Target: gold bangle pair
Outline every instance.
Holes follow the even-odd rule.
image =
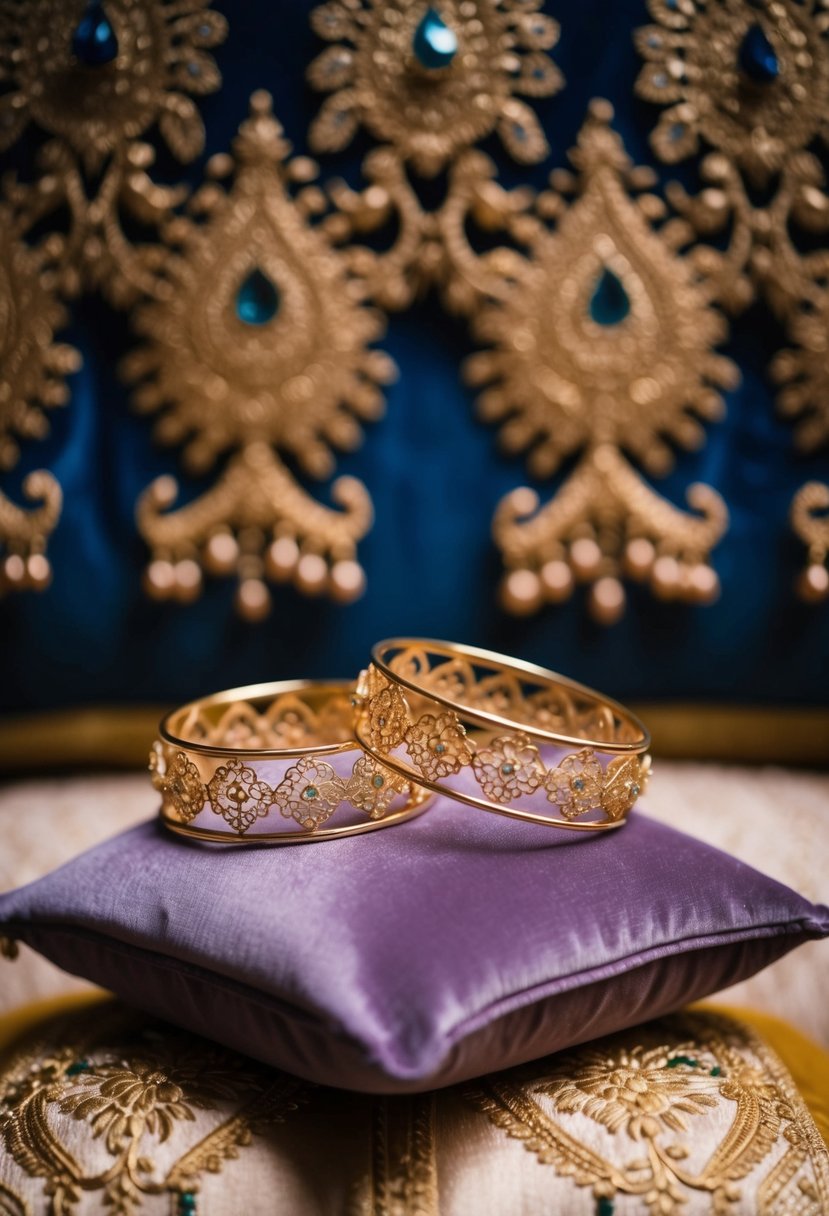
[[[341,682],[292,681],[231,690],[184,706],[163,719],[149,760],[154,784],[162,796],[161,818],[170,829],[205,841],[243,843],[292,843],[351,835],[402,822],[424,811],[433,793],[509,818],[583,832],[601,832],[621,827],[649,779],[648,732],[637,718],[615,701],[543,668],[471,647],[416,639],[393,639],[375,645],[369,666],[354,686]]]

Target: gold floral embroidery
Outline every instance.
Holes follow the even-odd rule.
[[[704,188],[692,198],[676,183],[669,188],[672,202],[702,237],[724,238],[724,243],[699,243],[693,257],[715,284],[718,299],[734,313],[741,311],[761,292],[784,323],[795,348],[781,351],[771,363],[772,376],[782,385],[778,403],[786,415],[800,418],[794,437],[803,450],[812,450],[829,435],[825,333],[829,304],[825,252],[814,248],[815,238],[829,233],[829,198],[820,161],[808,148],[817,140],[826,141],[825,113],[829,97],[829,49],[822,3],[785,0],[755,5],[746,0],[728,0],[716,6],[694,0],[672,7],[663,0],[648,0],[655,23],[636,32],[637,47],[647,61],[636,84],[638,93],[648,100],[666,107],[650,139],[657,155],[669,164],[681,161],[706,146],[712,149],[699,165]]]
[[[349,1216],[438,1216],[440,1205],[437,1165],[435,1114],[438,1099],[433,1092],[410,1096],[378,1097],[372,1103],[371,1155],[367,1194],[361,1195],[349,1210]]]
[[[492,530],[509,568],[504,585],[505,606],[516,612],[533,612],[545,601],[558,602],[571,594],[574,578],[592,584],[588,606],[602,624],[618,619],[625,601],[619,575],[646,579],[661,597],[705,601],[715,598],[718,582],[706,559],[726,528],[727,512],[721,498],[708,486],[692,486],[687,497],[700,516],[686,515],[653,492],[631,466],[624,448],[653,475],[663,476],[673,464],[672,446],[694,449],[704,441],[700,420],[718,419],[724,409],[720,391],[737,383],[736,367],[713,349],[726,335],[725,319],[713,306],[713,288],[691,257],[679,253],[693,235],[689,224],[674,220],[655,228],[666,207],[653,193],[632,198],[628,192],[654,184],[650,169],[633,168],[619,138],[609,126],[613,111],[607,102],[594,102],[571,158],[579,176],[557,170],[551,177],[552,190],[539,196],[533,214],[502,208],[502,225],[529,251],[526,257],[514,253],[497,298],[472,318],[476,335],[492,346],[469,359],[466,374],[473,385],[487,385],[478,400],[482,418],[501,424],[501,439],[508,452],[529,451],[528,464],[536,477],[551,476],[568,456],[580,459],[553,500],[538,512],[537,495],[525,488],[508,495],[497,510]]]
[[[226,765],[219,766],[207,786],[207,792],[213,812],[220,816],[236,831],[241,835],[259,819],[267,815],[274,798],[274,791],[264,782],[259,780],[255,771],[237,759],[233,759]]]
[[[270,1125],[283,1122],[306,1098],[306,1086],[294,1078],[256,1066],[227,1050],[147,1019],[115,1004],[98,1008],[92,1020],[85,1011],[54,1020],[39,1039],[19,1050],[4,1071],[0,1093],[0,1135],[11,1158],[29,1177],[43,1179],[44,1211],[69,1216],[80,1211],[85,1195],[95,1194],[113,1216],[135,1216],[146,1197],[169,1194],[171,1199],[194,1198],[204,1174],[216,1174]],[[68,1148],[69,1122],[83,1123],[101,1149],[84,1156]],[[194,1143],[186,1143],[197,1112],[211,1112],[216,1125]],[[177,1146],[171,1164],[156,1164],[156,1153],[169,1163],[171,1145]],[[101,1169],[100,1151],[107,1153],[105,1167]]]
[[[477,780],[486,795],[494,801],[509,803],[521,794],[531,794],[539,787],[546,773],[537,749],[524,734],[496,737],[488,746],[477,749],[472,759],[472,766]]]
[[[169,512],[178,490],[172,478],[160,478],[146,491],[137,508],[138,527],[154,553],[147,572],[148,590],[158,597],[192,598],[199,594],[203,567],[215,574],[238,574],[237,606],[251,620],[268,612],[270,596],[262,577],[292,579],[309,595],[328,591],[339,600],[353,599],[363,591],[363,573],[354,558],[355,547],[372,523],[371,503],[363,484],[352,478],[340,478],[331,490],[341,512],[321,505],[303,491],[273,449],[285,450],[310,476],[325,478],[334,470],[333,449],[350,450],[360,442],[362,423],[379,417],[384,406],[380,387],[394,377],[394,365],[384,353],[368,348],[383,330],[380,315],[361,304],[362,287],[310,217],[320,209],[321,195],[310,183],[317,170],[307,158],[289,159],[290,147],[271,111],[271,97],[262,91],[251,98],[251,117],[241,125],[231,156],[215,156],[207,168],[217,180],[196,192],[189,209],[200,221],[177,215],[164,231],[171,248],[155,297],[137,308],[134,325],[147,341],[123,362],[127,378],[138,383],[135,405],[144,412],[162,412],[155,433],[165,443],[184,444],[184,462],[192,472],[205,472],[222,452],[233,453],[218,482],[198,499]],[[229,174],[235,175],[227,190],[217,183]],[[302,186],[295,198],[288,189],[291,182]]]
[[[523,1142],[528,1151],[579,1187],[591,1187],[599,1212],[612,1213],[616,1196],[634,1199],[653,1216],[678,1216],[696,1191],[711,1196],[712,1211],[724,1214],[747,1210],[746,1204],[771,1216],[791,1209],[818,1216],[829,1199],[829,1158],[807,1111],[779,1062],[745,1026],[715,1014],[679,1014],[488,1080],[483,1086],[467,1090],[468,1099],[509,1135]],[[701,1159],[697,1145],[711,1143],[712,1151]],[[603,1131],[582,1133],[584,1119]]]
[[[204,126],[190,95],[210,93],[219,87],[220,77],[209,51],[226,37],[225,18],[207,8],[207,0],[189,0],[173,5],[154,0],[107,0],[106,6],[87,5],[81,0],[46,0],[38,4],[5,4],[3,10],[4,36],[0,53],[0,80],[6,87],[0,99],[0,151],[14,144],[30,120],[52,137],[40,155],[41,182],[24,193],[32,219],[43,220],[65,208],[70,216],[67,234],[52,234],[64,290],[74,294],[83,287],[99,287],[118,306],[130,303],[138,292],[152,287],[164,252],[151,242],[132,244],[124,220],[156,227],[182,192],[155,183],[147,171],[154,158],[154,149],[139,138],[155,123],[172,154],[185,163],[200,153],[204,143]],[[87,16],[106,25],[96,52],[83,28]]]
[[[424,714],[405,731],[405,746],[413,762],[422,774],[433,781],[456,773],[472,762],[472,751],[466,739],[466,732],[456,715],[449,711],[437,715]]]
[[[357,5],[331,0],[312,13],[312,25],[319,36],[336,44],[321,54],[308,70],[308,77],[314,88],[333,93],[310,128],[309,139],[316,152],[338,151],[349,143],[361,123],[378,139],[390,142],[402,160],[410,160],[418,172],[433,176],[455,155],[496,130],[511,155],[521,163],[541,160],[549,148],[533,111],[514,95],[547,96],[558,91],[564,80],[546,53],[558,40],[558,25],[539,11],[541,0],[470,0],[445,0],[437,12],[421,0],[361,0]],[[419,41],[430,38],[446,45],[441,62],[427,63],[430,48]]]
[[[452,308],[467,309],[478,299],[489,258],[474,255],[466,233],[466,219],[485,229],[495,200],[506,194],[493,180],[494,168],[488,158],[470,150],[473,144],[496,130],[511,157],[524,164],[542,160],[549,147],[534,112],[516,94],[542,98],[556,93],[564,81],[547,53],[558,39],[558,25],[539,10],[541,0],[448,0],[433,9],[425,0],[360,0],[353,4],[330,0],[311,14],[315,31],[333,44],[309,68],[311,85],[331,94],[312,125],[309,138],[314,151],[329,152],[347,146],[361,123],[386,144],[368,154],[362,167],[369,186],[355,192],[339,182],[331,192],[339,210],[327,227],[338,243],[395,226],[398,232],[387,249],[352,244],[343,254],[367,281],[372,297],[385,308],[407,308],[417,293],[432,284],[439,284]],[[410,172],[431,177],[449,165],[444,201],[427,210],[411,180]]]

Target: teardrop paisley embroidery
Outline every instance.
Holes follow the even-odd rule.
[[[242,613],[254,620],[266,614],[271,599],[263,578],[294,579],[301,590],[347,600],[361,594],[364,575],[355,560],[356,545],[372,523],[372,506],[364,486],[354,478],[340,478],[331,490],[340,511],[318,504],[302,489],[275,452],[283,449],[308,475],[324,479],[334,470],[334,450],[350,450],[360,443],[363,424],[383,413],[382,387],[396,374],[392,360],[369,345],[382,334],[382,317],[363,303],[364,288],[310,218],[320,210],[320,192],[311,184],[316,168],[307,158],[293,158],[266,92],[251,99],[251,117],[241,125],[231,156],[213,156],[207,170],[214,180],[193,194],[186,215],[176,215],[162,231],[170,250],[152,298],[135,309],[134,328],[146,341],[124,360],[124,375],[136,384],[136,408],[161,415],[154,431],[161,442],[183,444],[183,461],[190,472],[203,473],[225,452],[231,455],[216,484],[199,498],[171,512],[177,489],[170,477],[157,480],[138,502],[138,527],[152,551],[147,587],[157,597],[193,598],[199,593],[203,568],[216,575],[236,574],[240,582],[237,602]]]
[[[483,388],[477,405],[483,419],[498,423],[507,452],[528,451],[528,464],[535,477],[552,476],[568,457],[578,462],[550,503],[538,511],[537,495],[525,488],[511,493],[499,505],[492,529],[509,569],[503,588],[505,605],[523,614],[570,596],[575,579],[592,584],[588,605],[599,622],[612,623],[625,605],[620,576],[645,579],[661,597],[706,601],[716,597],[717,583],[707,557],[728,524],[725,503],[710,486],[692,486],[687,499],[698,515],[686,514],[658,496],[632,468],[631,456],[654,477],[670,471],[674,447],[695,449],[705,440],[700,420],[716,420],[723,412],[722,390],[737,384],[737,368],[713,349],[727,336],[726,320],[714,306],[713,286],[683,249],[694,235],[686,222],[668,218],[664,203],[654,194],[630,195],[654,184],[650,170],[633,167],[620,139],[609,126],[613,111],[607,102],[594,102],[571,158],[576,175],[558,170],[532,208],[503,208],[502,225],[526,254],[514,251],[495,298],[472,314],[473,331],[489,348],[467,361],[468,381]]]

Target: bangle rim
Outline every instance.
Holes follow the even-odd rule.
[[[588,747],[604,753],[626,755],[647,753],[651,744],[650,733],[638,717],[613,698],[607,697],[586,685],[543,667],[481,648],[427,638],[393,637],[376,643],[372,648],[371,661],[386,679],[416,695],[430,700],[485,729],[494,726],[511,730],[519,730],[546,743]],[[449,659],[459,657],[485,664],[496,669],[529,677],[543,684],[559,685],[588,698],[601,707],[607,707],[624,722],[634,727],[642,737],[634,742],[616,742],[592,739],[584,735],[575,736],[551,731],[488,711],[478,710],[424,686],[395,671],[384,656],[389,650],[402,650],[413,646],[442,655]]]

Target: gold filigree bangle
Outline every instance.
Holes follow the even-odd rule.
[[[528,822],[583,831],[605,831],[621,826],[646,784],[650,770],[649,733],[637,718],[616,702],[550,671],[476,648],[436,641],[393,639],[376,644],[368,670],[361,676],[356,696],[355,735],[368,754],[400,777],[475,807]]]
[[[405,821],[424,810],[429,792],[365,754],[352,737],[353,686],[342,683],[291,681],[230,690],[183,706],[162,720],[149,760],[153,783],[162,795],[161,818],[170,830],[206,841],[238,844],[287,844],[353,835]],[[272,830],[274,816],[281,830]],[[212,826],[216,815],[223,826]],[[336,826],[326,826],[336,814]]]

